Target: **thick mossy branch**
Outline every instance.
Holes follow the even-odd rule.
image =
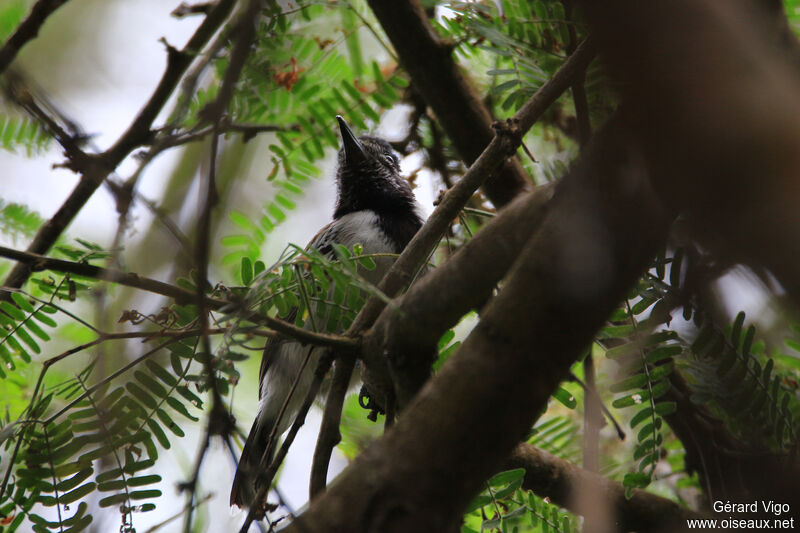
[[[627,497],[625,487],[604,477],[583,469],[571,463],[528,444],[519,444],[504,463],[504,469],[524,468],[526,472],[522,487],[550,500],[554,503],[579,514],[584,510],[576,505],[581,492],[591,492],[596,505],[607,505],[612,511],[612,517],[620,531],[662,532],[675,531],[685,526],[687,519],[704,518],[702,514],[690,510],[672,501],[641,490],[634,490],[631,497]]]
[[[665,240],[670,221],[652,197],[638,150],[617,124],[605,129],[571,173],[557,186],[551,207],[539,229],[522,249],[499,294],[485,308],[482,319],[458,351],[413,399],[396,425],[356,459],[331,488],[312,503],[290,530],[338,531],[352,529],[362,530],[407,531],[422,520],[430,530],[447,531],[459,524],[460,512],[528,431],[531,424],[599,328]],[[629,224],[632,215],[638,224]]]

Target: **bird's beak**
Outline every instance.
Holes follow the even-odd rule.
[[[345,156],[345,160],[348,165],[358,164],[367,159],[367,155],[362,145],[358,139],[353,133],[348,125],[341,115],[337,115],[336,118],[339,124],[342,138]]]

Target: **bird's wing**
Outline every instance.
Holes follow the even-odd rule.
[[[333,255],[332,245],[335,241],[338,230],[333,221],[322,228],[312,239],[306,247],[306,249],[315,248],[321,253],[327,255]],[[263,380],[269,369],[281,345],[286,342],[291,342],[291,340],[270,337],[267,340],[262,356],[259,372],[259,398],[261,400]],[[296,320],[298,309],[295,307],[290,310],[287,316],[282,319],[292,323]]]

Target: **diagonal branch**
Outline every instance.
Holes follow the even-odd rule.
[[[504,124],[494,124],[498,133],[459,182],[448,191],[436,209],[392,266],[377,288],[389,297],[393,297],[410,282],[417,271],[425,262],[445,232],[475,191],[500,164],[520,146],[522,136],[570,84],[572,79],[582,73],[594,57],[594,45],[587,40],[567,59],[557,73],[532,96],[513,118]],[[326,431],[321,431],[317,446],[311,491],[318,494],[324,484],[329,456],[333,448],[331,436],[338,423],[341,412],[341,401],[338,406],[331,406],[324,411],[322,426]],[[378,402],[387,408],[386,395],[391,393],[392,386],[388,383],[385,359],[380,350],[361,350],[369,373],[364,377],[368,383],[372,380],[375,390],[379,391]],[[371,296],[344,335],[352,337],[358,335],[373,324],[385,306],[385,301]],[[344,379],[345,370],[353,363],[344,356],[341,361],[340,381]],[[539,194],[536,201],[546,195]]]
[[[581,75],[595,55],[594,44],[588,39],[582,42],[551,79],[540,88],[506,124],[495,124],[498,133],[457,184],[447,191],[440,203],[381,281],[377,289],[392,298],[412,280],[415,273],[426,260],[448,228],[451,221],[456,218],[474,192],[499,165],[520,146],[522,137],[546,110],[570,85],[575,77]],[[367,301],[347,333],[358,333],[371,326],[385,307],[385,302],[373,296]],[[367,366],[382,367],[382,361],[365,352]]]
[[[14,33],[6,42],[0,50],[0,73],[1,75],[16,57],[18,53],[25,44],[36,37],[47,18],[68,0],[38,0],[31,10],[28,16],[19,26]]]
[[[583,41],[552,78],[545,83],[507,123],[495,123],[496,135],[456,185],[448,191],[421,229],[417,233],[382,280],[378,287],[386,296],[393,297],[410,282],[416,272],[427,259],[444,233],[474,192],[500,164],[520,146],[522,137],[546,110],[570,85],[574,77],[580,75],[594,58],[595,50],[593,43],[588,39]],[[355,320],[351,329],[364,327],[372,324],[385,305],[382,301],[373,297],[366,304]]]
[[[151,126],[154,121],[195,56],[205,45],[227,18],[236,0],[220,0],[200,25],[185,47],[181,51],[168,47],[167,65],[161,80],[148,101],[128,128],[111,148],[102,154],[88,154],[80,150],[68,154],[70,158],[69,167],[81,173],[80,182],[50,220],[41,227],[28,248],[28,252],[40,254],[46,253],[109,174],[138,146],[145,143],[152,135]],[[18,288],[28,279],[30,272],[25,264],[19,263],[11,271],[4,282],[4,286]]]
[[[385,308],[373,326],[364,336],[364,349],[366,353],[379,354],[390,362],[390,380],[378,374],[372,366],[366,377],[370,396],[383,406],[387,406],[386,395],[393,393],[401,410],[429,375],[431,361],[425,356],[445,331],[455,325],[467,312],[480,306],[487,301],[493,290],[518,255],[525,243],[541,224],[548,210],[554,187],[546,186],[520,196],[505,208],[449,259],[418,281],[391,307]],[[365,356],[369,361],[381,358]]]
[[[543,224],[523,248],[498,295],[486,306],[481,320],[458,351],[412,400],[395,426],[363,452],[287,531],[409,531],[422,522],[429,531],[453,531],[460,522],[461,513],[488,476],[494,473],[529,430],[531,424],[614,307],[665,240],[670,219],[653,198],[638,148],[616,123],[598,135],[568,176],[559,184]]]
[[[25,264],[27,269],[32,272],[47,270],[74,274],[112,282],[173,298],[179,304],[193,303],[196,299],[196,294],[192,291],[133,273],[100,267],[92,265],[47,257],[0,246],[0,257],[6,257]],[[211,310],[239,311],[243,319],[256,324],[264,325],[287,337],[306,343],[345,350],[353,350],[360,348],[360,340],[341,335],[318,333],[298,327],[291,323],[280,319],[244,309],[240,302],[214,298],[206,298],[207,305]]]
[[[494,137],[491,115],[452,56],[453,46],[442,40],[430,24],[423,8],[418,0],[369,0],[368,3],[394,47],[404,69],[410,74],[414,86],[434,112],[439,122],[452,141],[461,158],[470,166],[474,163]],[[502,168],[493,172],[482,186],[486,196],[499,208],[511,201],[517,194],[530,187],[530,181],[517,159],[512,157]]]
[[[582,512],[575,504],[575,495],[588,489],[593,491],[593,495],[612,508],[618,531],[637,531],[646,533],[660,531],[679,531],[685,528],[687,519],[703,519],[704,515],[690,510],[668,499],[640,490],[634,490],[630,498],[626,497],[626,489],[621,484],[614,482],[528,444],[523,443],[517,446],[505,462],[503,469],[524,468],[526,472],[522,486],[543,498],[548,497],[553,503],[577,513]]]

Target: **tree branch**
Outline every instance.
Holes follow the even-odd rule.
[[[167,66],[160,82],[148,101],[133,122],[112,147],[102,154],[92,155],[80,151],[70,155],[70,167],[82,174],[79,183],[51,219],[40,228],[27,250],[32,253],[41,254],[46,253],[105,179],[122,161],[136,147],[146,142],[151,135],[151,125],[161,110],[194,57],[202,48],[228,16],[236,0],[220,0],[200,25],[183,50],[179,51],[169,47]],[[21,263],[14,267],[5,280],[4,286],[18,288],[27,280],[30,274],[25,264]]]
[[[193,303],[197,297],[195,293],[179,287],[133,273],[99,267],[93,265],[51,258],[0,246],[0,257],[5,257],[23,263],[30,272],[46,270],[75,274],[101,280],[108,281],[173,298],[179,304]],[[244,320],[269,327],[287,337],[296,339],[300,342],[346,350],[357,350],[360,346],[360,340],[351,337],[310,331],[280,319],[244,309],[240,302],[214,298],[207,298],[207,304],[212,310],[238,311]]]
[[[723,5],[713,1],[677,0],[668,3],[616,1],[599,3],[580,2],[628,105],[632,117],[648,117],[647,121],[633,121],[629,127],[642,139],[657,191],[671,208],[686,214],[694,236],[723,259],[769,269],[785,289],[798,309],[800,305],[800,213],[795,202],[800,196],[800,120],[800,80],[797,74],[798,54],[796,37],[788,45],[784,33],[775,29],[785,23],[779,2],[738,1]]]
[[[474,163],[494,137],[491,115],[452,57],[452,45],[442,41],[431,26],[423,9],[418,0],[369,0],[369,4],[395,49],[405,70],[410,74],[413,84],[433,111],[463,160],[470,166]],[[530,187],[530,180],[516,158],[512,158],[500,171],[494,171],[482,186],[485,194],[495,206],[501,207],[509,202],[520,192]]]
[[[444,332],[455,325],[467,312],[485,303],[524,245],[541,224],[546,215],[554,187],[546,185],[519,197],[492,219],[449,259],[415,283],[393,306],[385,308],[373,326],[364,336],[364,355],[369,372],[365,376],[365,381],[372,397],[382,406],[386,406],[386,395],[393,393],[401,409],[419,389],[429,374],[431,361],[423,355],[429,353]],[[386,359],[392,366],[385,370],[381,364]]]
[[[36,37],[47,18],[68,0],[37,0],[28,16],[19,26],[16,30],[6,42],[0,50],[0,74],[2,74],[13,61],[19,52],[25,44]]]
[[[494,127],[498,133],[468,170],[459,182],[446,192],[442,200],[423,226],[416,234],[381,281],[377,288],[389,297],[393,297],[412,280],[415,273],[425,262],[450,225],[475,191],[501,163],[520,146],[522,136],[569,85],[573,77],[584,70],[594,57],[594,45],[588,40],[584,40],[573,55],[568,58],[556,74],[535,93],[512,118],[505,123],[495,123]],[[348,331],[359,332],[372,325],[385,306],[384,301],[372,296],[365,304]]]
[[[417,233],[380,283],[378,288],[389,297],[393,297],[410,282],[414,274],[425,261],[449,226],[450,222],[456,217],[474,192],[492,171],[511,153],[519,147],[523,135],[570,84],[574,78],[582,73],[594,57],[594,46],[590,40],[584,40],[554,75],[529,99],[509,122],[511,131],[499,127],[497,135],[454,187],[448,190],[440,203],[424,225]],[[348,331],[357,332],[372,325],[385,306],[382,300],[370,297]],[[363,353],[367,367],[378,369],[384,368],[383,357],[372,357],[380,351],[368,350]],[[504,273],[503,262],[491,267],[492,272],[497,265],[501,271],[497,273],[498,278]],[[420,383],[418,379],[413,380],[418,384],[410,389],[403,386],[406,391],[415,390]],[[506,269],[515,256],[512,255],[505,264]],[[518,242],[515,249],[512,245],[512,253],[520,248]],[[481,296],[485,297],[490,289],[485,289]],[[462,316],[469,308],[459,310]]]
[[[662,531],[677,531],[685,529],[687,519],[702,519],[706,516],[681,506],[675,502],[641,490],[634,490],[630,498],[625,496],[626,489],[621,484],[614,482],[528,444],[520,444],[514,450],[504,464],[503,469],[524,468],[526,472],[523,482],[523,488],[530,490],[542,497],[546,497],[556,504],[579,514],[583,514],[583,510],[575,505],[575,497],[580,491],[591,490],[596,498],[611,507],[617,531],[657,532]]]
[[[560,182],[542,226],[523,248],[498,295],[488,304],[480,321],[459,350],[411,401],[395,426],[363,452],[287,531],[410,531],[422,522],[429,531],[451,531],[459,524],[463,509],[489,476],[495,472],[527,432],[553,392],[611,312],[665,241],[670,220],[653,198],[635,141],[627,136],[617,123],[610,126],[592,142],[569,175]]]
[[[341,435],[339,430],[343,405],[355,367],[356,357],[351,353],[337,359],[330,389],[325,405],[323,416],[312,461],[309,486],[309,499],[311,500],[325,488],[330,460],[334,447],[341,441]]]

